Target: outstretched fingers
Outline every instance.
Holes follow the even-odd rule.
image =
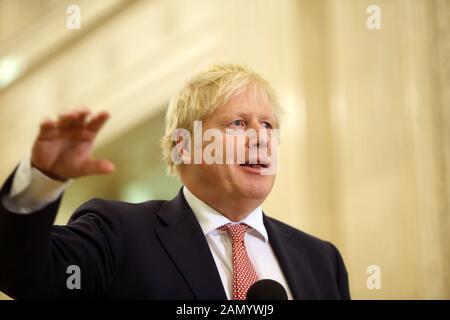
[[[85,124],[85,120],[86,118],[90,113],[89,109],[85,108],[80,108],[76,110],[75,110],[59,115],[57,121],[57,125],[59,129],[80,129],[84,128]]]
[[[93,131],[91,132],[97,133],[102,127],[109,118],[109,113],[105,111],[103,111],[92,117],[86,126],[88,130]]]
[[[85,109],[84,109],[77,111],[75,115],[72,123],[71,126],[72,129],[81,130],[82,130],[85,128],[86,124],[86,120],[90,113],[90,111]]]
[[[54,135],[56,131],[57,127],[57,123],[54,121],[48,118],[46,118],[41,122],[39,131],[38,138],[42,140],[51,139]]]

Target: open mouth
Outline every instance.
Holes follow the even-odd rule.
[[[240,164],[240,166],[244,167],[255,168],[253,169],[268,168],[269,166],[269,164],[263,163],[259,161],[246,161],[244,164]]]

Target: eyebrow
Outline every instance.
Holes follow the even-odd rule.
[[[243,117],[247,117],[252,115],[252,114],[248,112],[239,111],[235,113],[233,112],[224,112],[218,116],[219,119],[223,119],[225,118],[238,116]],[[261,118],[272,120],[276,122],[277,122],[276,118],[273,112],[272,112],[268,115],[263,115],[263,117]]]

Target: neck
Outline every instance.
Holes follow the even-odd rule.
[[[222,194],[205,192],[186,186],[192,194],[212,208],[227,218],[231,221],[236,222],[242,221],[244,219],[255,209],[260,205],[260,201],[255,200],[243,199],[228,199]]]

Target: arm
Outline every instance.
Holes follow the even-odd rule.
[[[68,226],[52,226],[62,197],[29,214],[16,214],[0,206],[0,289],[15,299],[76,299],[85,298],[94,299],[103,297],[113,277],[122,242],[120,228],[120,223],[108,215],[108,205],[100,200],[92,200],[86,203],[77,210]],[[67,272],[70,265],[77,265],[80,269],[80,290],[71,290],[67,285],[67,281],[70,276]],[[0,192],[1,195],[7,192],[10,183],[8,181]]]
[[[25,194],[30,191],[29,185],[33,185],[33,180],[23,188],[12,189],[15,178],[14,172],[0,190],[0,198],[9,200],[0,202],[0,289],[14,298],[48,298],[97,297],[102,294],[106,284],[110,281],[115,259],[111,248],[120,233],[117,227],[117,223],[101,213],[102,209],[89,208],[66,227],[52,226],[62,197],[61,192],[53,193],[53,199],[32,199],[36,205],[30,214],[17,214],[2,204],[8,201],[19,207],[24,207],[23,199],[31,200]],[[112,164],[105,160],[94,160],[91,156],[92,143],[97,133],[108,117],[104,112],[94,117],[89,121],[85,121],[90,111],[77,111],[59,117],[57,121],[48,120],[43,123],[39,134],[34,144],[31,161],[34,167],[47,176],[60,180],[62,184],[71,179],[90,174],[108,173],[113,170]],[[83,286],[81,290],[68,290],[66,283],[68,276],[66,272],[69,265],[77,265],[81,268]],[[86,210],[84,206],[78,210]]]
[[[2,203],[5,208],[12,212],[24,214],[31,213],[40,209],[46,205],[60,197],[72,180],[72,179],[64,182],[52,179],[41,172],[37,169],[31,166],[31,160],[29,156],[26,159],[22,161],[14,171],[10,188],[10,191],[4,194],[1,198]]]

